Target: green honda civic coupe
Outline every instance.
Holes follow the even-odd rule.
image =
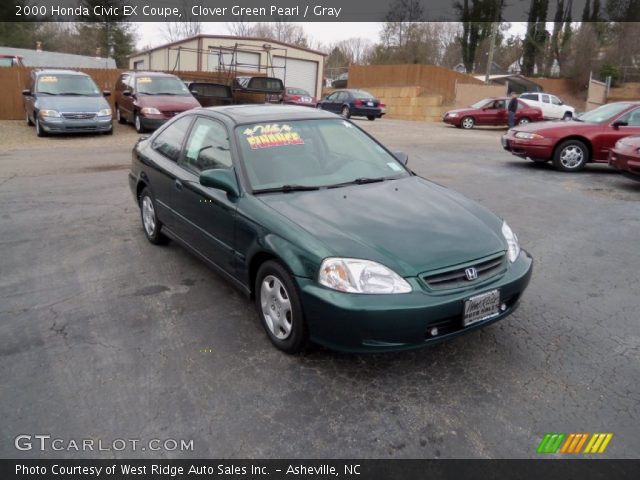
[[[407,155],[390,151],[355,124],[332,113],[295,106],[263,105],[241,105],[190,110],[174,118],[151,136],[140,139],[133,151],[130,185],[140,210],[144,234],[153,245],[175,240],[203,260],[254,300],[257,312],[271,343],[287,353],[301,352],[309,340],[333,349],[354,352],[404,350],[428,345],[480,328],[512,314],[531,278],[532,258],[519,247],[517,238],[506,222],[475,202],[419,176],[407,168]]]

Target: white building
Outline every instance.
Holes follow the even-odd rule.
[[[139,52],[129,57],[129,67],[136,70],[193,71],[223,71],[236,70],[240,73],[250,74],[254,72],[283,79],[285,86],[302,88],[320,98],[322,90],[325,53],[277,41],[260,38],[213,35],[201,34],[190,38],[156,47],[145,51]]]

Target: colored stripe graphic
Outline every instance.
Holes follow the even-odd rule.
[[[553,454],[557,453],[568,454],[577,454],[581,453],[590,454],[603,454],[613,437],[613,433],[571,433],[569,434],[552,432],[545,435],[542,439],[537,449],[537,454]],[[583,447],[586,442],[586,446],[583,452]]]
[[[588,443],[585,449],[584,453],[591,453],[589,454],[598,453],[603,453],[606,449],[613,435],[612,433],[594,433]]]
[[[540,443],[536,453],[543,454],[554,454],[558,449],[562,441],[566,435],[563,433],[547,433],[544,437]]]
[[[576,454],[580,452],[589,435],[588,433],[571,433],[567,438],[560,451],[562,453]]]

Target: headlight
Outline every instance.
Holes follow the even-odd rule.
[[[448,117],[455,118],[459,116],[459,114],[457,113],[447,113],[446,116]]]
[[[533,133],[523,132],[517,132],[515,135],[516,138],[523,139],[542,139],[545,138],[541,135]]]
[[[111,116],[112,114],[112,110],[109,108],[101,110],[98,113],[97,111],[97,116]]]
[[[146,107],[141,109],[141,113],[144,115],[151,114],[155,114],[157,115],[162,113],[157,109],[153,107]]]
[[[412,289],[408,282],[387,267],[373,261],[348,258],[327,258],[322,262],[317,281],[322,285],[335,290],[352,293],[373,294],[383,294],[410,293]]]
[[[54,110],[40,110],[38,115],[42,118],[49,117],[54,117],[58,118],[62,116],[61,115],[58,111]]]
[[[512,264],[518,257],[520,253],[520,249],[517,237],[513,232],[506,222],[503,222],[502,229],[502,233],[507,243],[508,247],[508,258]]]

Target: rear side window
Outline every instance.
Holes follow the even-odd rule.
[[[537,95],[531,94],[524,94],[519,98],[526,100],[530,100],[537,101],[538,99]]]
[[[542,102],[545,103],[550,103],[549,95],[542,95]]]
[[[185,167],[198,173],[208,169],[231,168],[232,164],[228,134],[226,128],[222,124],[217,121],[201,117],[198,117],[194,124],[187,142],[184,160]]]
[[[182,144],[190,126],[192,118],[190,115],[186,117],[183,117],[169,125],[153,140],[152,148],[167,158],[175,162],[178,162],[180,156]]]

